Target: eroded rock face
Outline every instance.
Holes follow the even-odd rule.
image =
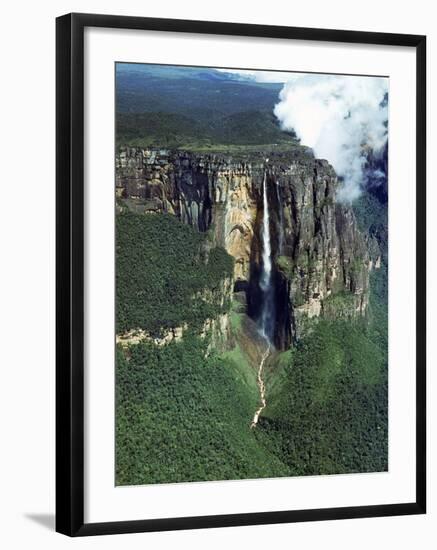
[[[158,153],[129,148],[122,151],[117,157],[117,178],[116,182],[117,194],[120,198],[131,199],[136,210],[147,212],[167,212],[175,215],[183,222],[191,225],[201,231],[212,229],[214,242],[223,247],[235,258],[235,280],[247,280],[249,275],[251,247],[257,211],[259,189],[263,175],[263,158],[258,166],[250,165],[243,161],[233,161],[214,155],[192,155],[179,152],[170,153],[163,151]]]
[[[223,155],[144,150],[132,148],[123,149],[117,157],[117,195],[121,205],[142,212],[167,212],[202,231],[210,231],[213,242],[224,247],[235,259],[234,284],[247,292],[248,313],[255,319],[259,313],[259,279],[261,266],[262,182],[266,173],[274,270],[275,297],[277,306],[275,344],[284,349],[304,332],[307,319],[323,315],[352,317],[365,314],[368,303],[369,271],[377,265],[376,251],[369,257],[368,244],[358,229],[353,210],[335,201],[338,180],[334,171],[327,161],[315,159],[305,148],[299,147],[287,153],[270,154],[268,160],[262,151],[231,158]]]
[[[371,268],[367,246],[363,235],[359,232],[353,211],[347,206],[337,203],[335,198],[338,181],[334,170],[326,161],[314,160],[313,162],[294,164],[279,179],[283,202],[285,233],[284,239],[285,243],[284,255],[279,258],[277,263],[281,273],[287,281],[294,320],[293,327],[295,332],[294,336],[299,337],[306,318],[318,317],[323,314],[335,317],[336,308],[328,307],[331,296],[340,294],[347,295],[348,316],[364,315],[368,304],[369,269]]]

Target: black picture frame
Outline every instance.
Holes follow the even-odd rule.
[[[56,153],[57,207],[56,268],[57,283],[56,297],[56,531],[71,536],[78,536],[249,525],[417,514],[423,514],[426,510],[426,306],[426,210],[425,206],[426,152],[426,36],[227,23],[87,14],[68,14],[56,19],[56,126],[57,140]],[[416,86],[416,224],[416,328],[416,498],[414,502],[380,505],[191,517],[183,517],[100,523],[84,523],[84,177],[84,27],[98,27],[222,35],[384,45],[415,48],[417,61]]]

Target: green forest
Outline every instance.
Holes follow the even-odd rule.
[[[207,236],[180,222],[174,216],[166,214],[144,215],[127,211],[117,216],[116,231],[116,332],[121,333],[137,327],[155,334],[168,328],[189,324],[194,329],[199,328],[207,318],[212,318],[222,311],[229,309],[229,304],[220,304],[222,294],[221,287],[223,279],[232,277],[233,259],[223,248],[208,246]],[[207,288],[213,295],[207,299],[202,298],[202,292]]]
[[[255,431],[248,428],[259,399],[255,373],[244,351],[236,345],[230,352],[205,354],[209,339],[200,339],[194,328],[179,342],[160,347],[148,342],[117,348],[116,389],[116,483],[120,485],[324,474],[387,470],[387,271],[385,266],[373,274],[369,319],[352,322],[325,320],[315,322],[312,331],[292,349],[278,354],[270,361],[267,381],[268,405]],[[117,318],[119,331],[140,327],[153,331],[187,322],[195,328],[205,318],[218,312],[215,305],[192,300],[193,293],[207,286],[213,288],[232,271],[232,259],[223,249],[206,247],[207,237],[169,215],[161,214],[145,215],[126,213],[117,216]],[[233,332],[241,330],[241,314],[233,307]]]

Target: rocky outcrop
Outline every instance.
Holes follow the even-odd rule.
[[[376,251],[369,257],[368,244],[358,229],[354,214],[349,207],[336,202],[336,192],[339,184],[336,174],[327,161],[315,159],[307,149],[297,147],[286,153],[270,153],[268,160],[262,151],[229,157],[218,154],[200,154],[177,151],[156,151],[128,148],[121,150],[116,159],[116,185],[119,208],[129,208],[142,212],[168,212],[201,231],[209,231],[213,244],[222,246],[235,258],[234,279],[235,289],[246,291],[249,316],[256,318],[259,313],[259,281],[261,261],[262,181],[266,173],[274,268],[276,315],[275,345],[283,349],[304,332],[308,318],[337,315],[332,296],[343,296],[341,315],[350,317],[364,315],[368,304],[369,272],[377,263]]]
[[[173,342],[177,342],[181,340],[188,327],[186,324],[182,326],[165,330],[159,335],[153,335],[149,332],[142,329],[133,329],[125,333],[116,335],[116,343],[124,347],[140,344],[142,342],[149,342],[160,347],[165,346]]]
[[[183,336],[189,329],[189,325],[185,324],[183,326],[171,328],[162,331],[158,336],[142,329],[133,329],[125,333],[116,335],[116,344],[118,344],[123,348],[139,344],[142,342],[148,342],[160,347],[166,346],[171,343],[176,343],[182,340]],[[206,351],[206,356],[213,350],[220,351],[227,351],[230,334],[230,322],[228,313],[223,313],[212,319],[206,319],[199,334],[202,339],[208,337],[209,341]]]

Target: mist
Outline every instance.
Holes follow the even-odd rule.
[[[388,111],[387,101],[388,87],[388,79],[381,77],[365,77],[309,74],[296,74],[289,76],[279,96],[280,101],[275,105],[274,112],[284,130],[295,132],[302,144],[312,148],[316,157],[325,159],[329,161],[342,181],[337,194],[337,199],[344,202],[351,202],[359,197],[366,180],[366,165],[369,153],[377,157],[387,144],[388,133],[387,129]],[[378,177],[383,178],[387,175],[380,173]]]

